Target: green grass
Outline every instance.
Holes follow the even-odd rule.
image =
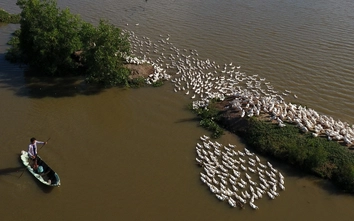
[[[141,77],[137,77],[139,78],[136,78],[129,80],[129,86],[133,88],[139,88],[145,86],[146,86],[146,82],[145,78]]]
[[[190,109],[194,111],[193,112],[197,114],[200,119],[200,125],[209,131],[212,132],[212,137],[214,138],[218,138],[224,134],[224,130],[219,125],[217,122],[217,121],[219,118],[219,112],[214,106],[214,102],[210,102],[208,109],[204,108],[193,109],[191,104]]]
[[[261,152],[293,165],[301,169],[309,172],[323,178],[332,180],[339,188],[346,192],[354,193],[354,154],[347,148],[334,141],[329,141],[322,137],[314,137],[309,133],[301,133],[298,128],[291,124],[281,128],[275,124],[263,121],[256,118],[248,118],[248,128],[235,132],[244,139],[246,143]]]
[[[163,85],[164,85],[164,83],[162,79],[159,80],[153,83],[152,84],[153,87],[159,87]]]

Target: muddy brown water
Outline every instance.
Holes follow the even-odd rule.
[[[170,83],[158,88],[126,89],[111,89],[89,94],[82,94],[82,85],[76,85],[74,81],[58,84],[54,87],[40,87],[24,77],[22,69],[3,60],[8,38],[18,25],[0,26],[0,89],[1,111],[0,119],[2,150],[0,165],[1,220],[37,220],[41,218],[55,220],[258,220],[351,220],[354,214],[354,197],[339,193],[331,184],[307,175],[279,163],[272,163],[285,174],[286,190],[274,201],[265,197],[257,202],[260,210],[254,211],[248,207],[242,210],[230,208],[227,204],[216,199],[199,179],[200,168],[195,164],[195,145],[200,135],[209,133],[199,127],[195,117],[186,107],[190,99],[173,91]],[[58,5],[70,8],[73,13],[80,13],[83,18],[94,23],[101,17],[109,18],[113,23],[143,35],[158,39],[158,34],[170,34],[174,44],[181,48],[197,49],[201,56],[215,60],[221,64],[232,61],[240,65],[248,73],[265,77],[279,90],[289,89],[298,95],[299,99],[287,98],[292,101],[306,104],[323,113],[353,123],[352,85],[353,67],[353,49],[351,39],[353,40],[352,1],[248,1],[118,1],[71,1],[61,0]],[[22,149],[26,149],[31,136],[44,141],[51,137],[49,144],[40,149],[40,155],[60,176],[63,185],[58,188],[46,188],[25,171],[21,177],[19,154]],[[238,137],[227,133],[217,142],[237,144],[240,149],[244,147]],[[13,1],[5,0],[0,6],[11,12],[19,12]]]

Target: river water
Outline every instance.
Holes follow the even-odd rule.
[[[14,25],[0,26],[0,78],[2,158],[0,164],[1,220],[35,220],[39,219],[64,220],[234,220],[352,220],[354,198],[340,193],[329,183],[304,174],[277,162],[272,163],[285,175],[286,189],[276,200],[262,199],[256,202],[260,209],[255,211],[248,207],[243,210],[235,209],[216,199],[199,179],[200,168],[195,164],[195,145],[201,135],[209,133],[199,127],[196,118],[187,108],[190,99],[174,91],[170,82],[159,88],[125,89],[112,89],[88,93],[82,84],[73,80],[63,81],[57,79],[39,87],[34,79],[25,78],[22,68],[4,61],[4,56],[11,33],[20,26]],[[57,4],[61,7],[69,7],[72,13],[79,14],[85,20],[96,24],[100,18],[109,19],[113,24],[156,41],[162,36],[170,36],[170,42],[180,49],[197,49],[200,57],[213,60],[221,65],[232,62],[241,66],[242,71],[265,78],[279,91],[289,90],[293,93],[286,97],[287,101],[306,105],[322,113],[352,124],[354,111],[353,97],[354,55],[354,2],[347,0],[312,0],[308,1],[254,0],[249,1],[229,0],[218,1],[212,0],[166,0],[101,1],[83,0],[72,1],[60,0]],[[18,159],[20,151],[26,148],[31,136],[44,141],[50,138],[49,143],[40,150],[40,154],[58,173],[62,180],[62,186],[54,189],[45,188],[26,171],[21,177],[21,165]],[[236,144],[241,150],[244,146],[236,136],[227,133],[217,142]],[[0,7],[12,13],[18,13],[19,9],[12,0],[2,0]]]

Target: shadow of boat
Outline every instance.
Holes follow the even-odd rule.
[[[12,175],[13,173],[22,172],[25,168],[21,166],[22,167],[12,167],[0,169],[0,175]]]
[[[45,185],[42,183],[35,177],[30,173],[26,167],[23,166],[19,167],[20,169],[21,167],[21,172],[22,172],[21,176],[18,177],[21,178],[22,174],[27,172],[27,173],[34,181],[41,190],[45,193],[49,193],[56,187],[50,186]],[[20,159],[21,154],[19,154],[17,158],[19,159],[19,163],[22,165],[23,165],[21,158]]]

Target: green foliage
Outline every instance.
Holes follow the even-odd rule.
[[[146,82],[145,78],[141,77],[137,77],[139,78],[134,78],[129,80],[129,85],[132,87],[137,87],[135,88],[141,87],[146,85]]]
[[[21,32],[19,36],[19,48],[23,53],[25,62],[28,63],[31,68],[44,75],[63,75],[76,69],[78,65],[71,58],[71,54],[82,47],[82,44],[78,32],[81,28],[82,22],[77,16],[72,15],[68,9],[62,10],[58,10],[55,0],[18,0],[17,4],[22,9],[20,22],[21,26]]]
[[[152,83],[152,86],[155,87],[159,87],[163,85],[163,83],[164,85],[163,80],[157,80],[157,81]]]
[[[127,86],[128,82],[129,70],[123,67],[123,60],[122,54],[128,54],[130,46],[127,40],[128,36],[122,33],[120,29],[115,27],[104,20],[101,20],[97,28],[87,25],[83,26],[82,37],[85,46],[83,49],[84,64],[91,64],[87,66],[87,81],[111,86],[126,84]]]
[[[218,118],[218,113],[219,113],[217,109],[212,106],[214,105],[210,104],[208,108],[199,108],[194,110],[195,113],[203,119],[207,119],[216,120],[214,119]]]
[[[341,188],[347,191],[348,192],[353,193],[354,187],[354,168],[353,164],[345,164],[338,168],[337,167],[337,171],[334,175],[333,179],[336,184]]]
[[[21,62],[21,51],[19,47],[19,37],[20,31],[18,30],[14,32],[12,38],[6,43],[12,47],[8,49],[6,54],[5,57],[5,58],[11,62]]]
[[[223,136],[224,132],[223,130],[216,122],[218,119],[219,111],[215,108],[213,103],[211,103],[208,108],[202,108],[194,109],[190,108],[201,118],[200,123],[200,125],[213,133],[212,136],[214,138],[219,138],[222,134]]]
[[[238,131],[241,136],[243,137],[247,144],[259,150],[259,151],[275,157],[319,176],[323,178],[330,179],[341,188],[345,191],[354,193],[354,154],[338,143],[333,141],[327,141],[327,139],[320,137],[313,137],[308,133],[299,133],[299,129],[293,125],[289,124],[285,127],[281,128],[274,124],[253,118],[249,118],[248,121],[249,125],[247,130]]]
[[[203,119],[200,121],[200,125],[210,131],[213,132],[212,137],[214,138],[218,138],[223,134],[223,130],[214,120],[210,119]]]
[[[0,23],[11,23],[18,24],[20,20],[20,15],[18,14],[11,14],[0,8]]]
[[[87,82],[111,86],[128,84],[129,70],[123,67],[123,54],[129,55],[130,51],[130,47],[127,34],[123,34],[120,30],[102,19],[97,27],[83,21],[77,16],[70,13],[69,9],[60,10],[57,5],[55,0],[18,0],[17,5],[22,9],[20,22],[21,26],[21,31],[16,40],[15,36],[9,43],[12,47],[8,50],[6,57],[9,61],[27,63],[30,69],[40,75],[53,76],[63,76],[70,74],[79,73],[79,70],[84,70],[86,75]]]

